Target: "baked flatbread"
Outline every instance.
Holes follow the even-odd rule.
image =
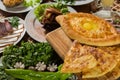
[[[116,60],[117,63],[118,63],[117,66],[115,68],[113,68],[113,70],[112,70],[106,74],[104,75],[99,77],[98,79],[100,79],[100,80],[114,80],[120,77],[120,45],[112,46],[111,47],[96,47],[104,51],[104,52],[107,52],[108,54],[111,54],[114,57],[114,60]],[[94,68],[93,70],[99,71],[98,68]],[[91,75],[90,72],[92,72],[92,68],[91,71],[89,71],[89,73],[88,73],[90,75]],[[88,77],[88,74],[86,78]],[[85,76],[83,76],[83,79]],[[83,74],[84,75],[84,74]]]
[[[111,24],[103,19],[100,18],[91,14],[85,13],[69,13],[65,15],[60,15],[56,17],[56,21],[60,24],[65,33],[72,39],[77,40],[81,43],[88,44],[88,45],[101,46],[108,46],[120,44],[120,35],[112,25],[113,24]]]
[[[93,57],[90,53],[86,52],[88,51],[83,48],[85,47],[81,47],[83,46],[76,43],[78,42],[75,42],[65,57],[64,63],[61,71],[64,73],[79,73],[83,71],[85,71],[89,69],[91,69],[97,65],[97,62],[95,58],[94,59],[94,55]]]
[[[116,46],[103,47],[99,47],[97,48],[101,49],[109,54],[113,55],[118,62],[120,62],[120,45],[114,45]]]
[[[114,80],[119,78],[120,76],[120,45],[115,45],[117,46],[105,47],[98,47],[103,50],[104,50],[104,51],[109,53],[109,54],[113,55],[115,59],[116,59],[118,63],[116,67],[111,71],[105,75],[104,76],[105,77],[106,75],[107,79],[104,79],[102,80],[107,80],[108,79],[109,80]],[[103,75],[102,77],[100,78],[103,78]]]
[[[111,71],[104,75],[96,78],[85,78],[81,80],[115,80],[119,78],[120,76],[120,61],[115,68]],[[80,76],[80,75],[79,74],[79,76]]]
[[[81,45],[79,42],[75,41],[69,51],[65,57],[64,63],[62,68],[61,71],[61,72],[66,73],[81,73],[82,71],[82,77],[85,78],[93,78],[102,76],[109,72],[115,68],[117,64],[118,63],[116,59],[114,59],[114,56],[110,55],[112,54],[109,54],[101,49],[99,49],[99,48],[86,45]]]

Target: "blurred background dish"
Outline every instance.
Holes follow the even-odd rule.
[[[12,7],[7,7],[3,4],[2,0],[0,0],[0,9],[7,12],[12,13],[21,13],[26,12],[32,9],[32,7],[25,7],[22,3],[16,6]]]
[[[76,1],[72,4],[68,3],[66,4],[69,5],[76,6],[83,5],[93,2],[95,0],[74,0]],[[64,0],[62,3],[65,4]],[[56,0],[54,0],[54,1],[55,1]]]
[[[2,0],[3,4],[7,7],[14,7],[23,3],[23,0]]]
[[[39,42],[46,42],[47,41],[45,37],[45,29],[44,29],[42,24],[41,23],[36,17],[34,13],[34,10],[36,9],[32,9],[26,16],[25,21],[25,26],[26,30],[29,35],[30,36],[35,40]],[[72,8],[72,7],[68,7],[68,10],[71,12],[75,12],[77,11]],[[52,27],[52,26],[51,25],[51,27]]]

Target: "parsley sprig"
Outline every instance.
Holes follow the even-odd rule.
[[[13,17],[8,19],[10,23],[12,26],[13,27],[17,28],[19,24],[19,18],[16,16]]]

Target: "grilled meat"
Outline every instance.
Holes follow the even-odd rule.
[[[5,24],[7,32],[9,32],[9,33],[13,32],[13,29],[11,25],[8,20],[5,20]]]
[[[54,8],[49,8],[45,10],[44,16],[41,23],[45,26],[42,26],[46,29],[46,33],[51,31],[59,27],[60,25],[56,22],[55,17],[62,14],[60,11]]]
[[[11,25],[8,21],[9,20],[5,20],[5,22],[0,22],[0,37],[2,37],[8,34],[13,32],[13,29]]]

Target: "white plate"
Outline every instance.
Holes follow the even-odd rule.
[[[15,7],[9,8],[6,7],[1,0],[0,1],[0,9],[7,12],[12,13],[21,13],[26,12],[32,9],[32,7],[27,7],[23,6],[23,4],[20,5]]]
[[[34,13],[34,9],[32,10],[26,15],[25,22],[25,26],[26,30],[29,35],[30,36],[35,40],[39,42],[46,42],[47,41],[45,37],[45,29],[41,27],[43,26],[36,18]],[[71,12],[75,12],[77,11],[72,8],[72,7],[68,7],[68,10]]]
[[[95,0],[76,0],[74,3],[74,4],[67,3],[67,5],[71,5],[76,6],[83,5],[93,2]],[[64,5],[64,2],[63,3]]]
[[[19,17],[20,22],[19,20],[19,24],[18,28],[14,28],[14,29],[13,33],[12,33],[1,38],[0,39],[0,53],[3,52],[4,48],[8,46],[9,45],[13,44],[16,45],[23,37],[26,31],[25,27],[24,26],[24,20],[20,18]],[[0,19],[0,21],[4,21],[4,19],[7,19],[12,17],[7,17],[9,18]]]

